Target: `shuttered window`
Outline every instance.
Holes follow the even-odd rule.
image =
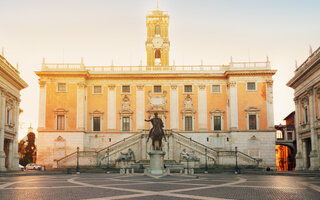
[[[93,131],[100,131],[100,117],[93,117]]]
[[[128,117],[122,117],[122,131],[130,131],[130,118]]]
[[[57,130],[65,130],[65,115],[57,115]]]
[[[185,119],[185,131],[193,131],[192,120],[192,116],[186,116]]]

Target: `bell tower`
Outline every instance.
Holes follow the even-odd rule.
[[[146,17],[147,35],[146,47],[147,55],[147,66],[169,66],[169,53],[170,43],[168,37],[168,33],[169,17],[168,12],[159,10],[157,4],[157,9],[149,12]]]

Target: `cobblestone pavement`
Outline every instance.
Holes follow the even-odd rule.
[[[103,174],[81,174],[79,175],[62,175],[38,176],[0,177],[0,200],[24,199],[52,199],[56,200],[73,199],[103,200],[114,199],[135,199],[139,200],[148,199],[164,199],[168,200],[175,199],[244,199],[280,199],[284,200],[305,199],[320,199],[320,177],[273,176],[251,175],[215,174],[202,174],[198,176],[193,176],[175,175],[159,178],[154,178],[137,174],[133,175]]]

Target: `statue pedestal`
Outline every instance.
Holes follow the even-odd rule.
[[[150,157],[150,166],[148,170],[148,174],[153,175],[164,175],[166,174],[166,170],[164,168],[164,156],[166,153],[162,151],[150,151],[152,152],[148,152],[148,153]]]

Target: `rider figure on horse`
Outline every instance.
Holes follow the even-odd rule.
[[[150,130],[149,133],[149,135],[147,141],[148,143],[150,136],[153,142],[153,146],[156,151],[156,149],[154,143],[155,140],[160,140],[159,143],[161,149],[161,141],[163,136],[166,142],[166,139],[163,128],[164,128],[164,126],[162,121],[159,117],[158,119],[158,113],[154,113],[154,118],[153,118],[149,120],[144,120],[147,122],[151,122],[153,126]]]

